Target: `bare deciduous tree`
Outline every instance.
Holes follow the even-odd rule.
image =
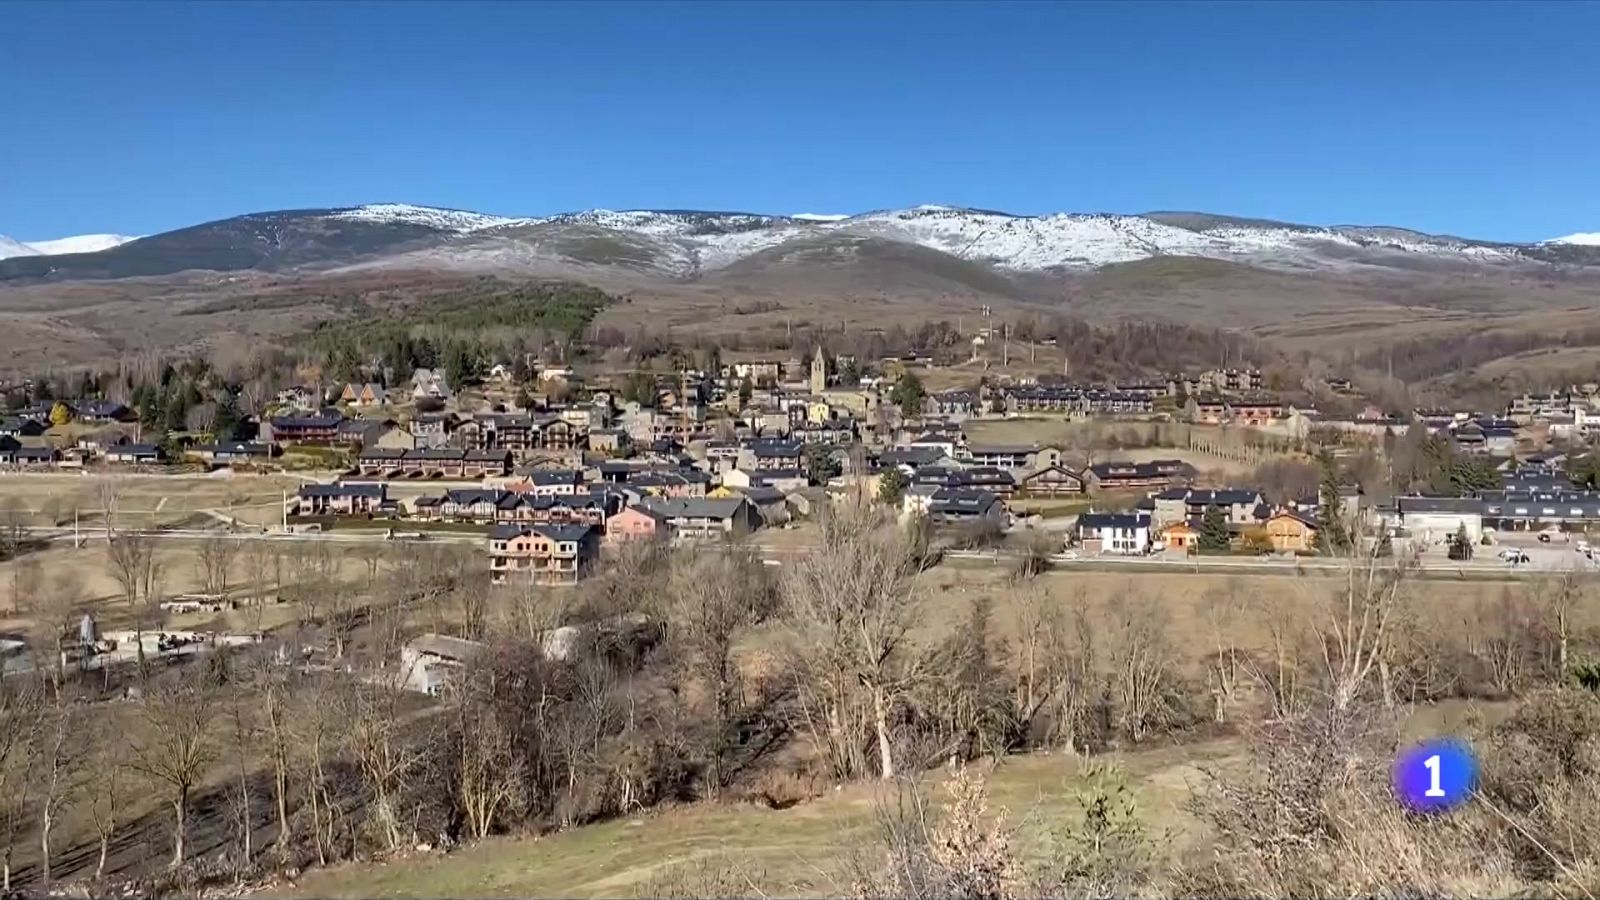
[[[211,731],[217,709],[218,689],[201,666],[174,673],[171,679],[152,682],[139,703],[139,723],[129,736],[131,767],[165,790],[175,818],[172,865],[177,866],[183,862],[191,792],[215,757],[215,741]]]
[[[1556,680],[1566,679],[1569,668],[1569,649],[1572,633],[1572,616],[1585,596],[1587,585],[1577,572],[1569,572],[1546,580],[1537,585],[1534,596],[1546,629],[1554,645],[1551,654],[1551,662]]]
[[[461,684],[453,700],[454,726],[451,731],[454,742],[455,797],[464,815],[469,833],[475,838],[481,839],[491,834],[501,815],[519,810],[524,803],[529,780],[523,757],[515,752],[509,724],[503,720],[492,686],[493,672],[476,672]]]
[[[822,518],[821,548],[792,567],[785,585],[787,607],[798,643],[796,657],[803,672],[801,687],[817,714],[810,724],[843,776],[858,774],[846,747],[857,738],[847,731],[859,690],[865,692],[877,749],[879,777],[891,779],[895,772],[890,720],[897,697],[914,674],[914,659],[905,644],[919,605],[913,581],[921,564],[903,530],[879,512],[863,504],[831,508]]]
[[[109,544],[107,550],[108,559],[112,572],[130,608],[137,608],[142,604],[150,604],[155,598],[161,578],[161,565],[157,557],[155,541],[146,535],[128,532],[118,534]]]
[[[94,877],[98,879],[104,876],[111,841],[116,832],[119,820],[118,811],[124,801],[123,792],[125,788],[125,745],[115,722],[108,717],[90,720],[86,734],[90,745],[89,756],[93,777],[86,779],[86,791],[88,795],[88,811],[98,843],[98,853]]]
[[[1357,550],[1346,556],[1342,584],[1320,614],[1312,617],[1311,626],[1317,636],[1329,685],[1329,703],[1335,712],[1349,709],[1376,671],[1383,683],[1385,700],[1392,701],[1387,668],[1391,627],[1404,599],[1403,588],[1409,564],[1403,559],[1388,560]]]
[[[1110,612],[1112,620],[1107,654],[1112,676],[1111,681],[1117,721],[1128,738],[1134,742],[1141,741],[1154,729],[1166,724],[1174,710],[1172,706],[1174,662],[1167,632],[1170,626],[1164,607],[1149,598],[1130,598],[1117,603]]]
[[[745,704],[738,664],[733,653],[734,640],[741,629],[755,622],[771,593],[762,564],[750,554],[733,552],[700,557],[679,572],[671,594],[676,599],[669,619],[669,638],[682,649],[682,677],[705,695],[707,716],[701,718],[707,730],[708,783],[713,794],[725,784],[735,720]]]
[[[121,485],[116,477],[104,476],[95,481],[95,498],[104,522],[108,543],[114,543],[120,524],[120,507]]]
[[[58,687],[52,693],[52,702],[47,706],[38,737],[38,828],[40,845],[40,876],[45,889],[49,889],[52,873],[52,837],[62,812],[77,801],[84,784],[85,767],[89,760],[82,743],[82,731],[86,725],[85,716],[78,708],[70,692]]]
[[[411,774],[421,762],[423,747],[415,738],[407,724],[398,685],[381,685],[361,686],[354,691],[348,714],[349,744],[372,798],[372,816],[389,849],[397,849],[402,843],[399,814],[399,796]]]
[[[46,706],[43,685],[34,678],[0,678],[0,891],[11,891],[12,861],[18,835],[29,810],[32,793],[37,787],[34,779],[37,744],[42,728]]]
[[[202,541],[196,555],[196,563],[205,593],[213,595],[225,595],[228,589],[234,563],[240,551],[240,542],[226,537],[211,537]]]

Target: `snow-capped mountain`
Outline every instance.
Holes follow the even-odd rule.
[[[1033,216],[933,205],[852,215],[818,214],[775,215],[687,210],[593,210],[538,217],[520,217],[384,202],[356,207],[254,213],[133,240],[111,234],[31,244],[0,239],[1,280],[111,278],[168,274],[188,270],[226,271],[394,267],[570,276],[613,270],[633,276],[693,280],[741,265],[833,266],[871,247],[910,245],[1001,273],[1069,273],[1160,257],[1195,257],[1296,271],[1549,266],[1600,267],[1600,235],[1578,235],[1539,244],[1498,243],[1432,235],[1395,227],[1306,225],[1187,212],[1153,212],[1140,215],[1067,213]],[[938,256],[922,255],[918,265],[934,265]]]
[[[1600,246],[1600,232],[1593,233],[1577,233],[1568,235],[1545,242],[1549,244],[1583,246]]]
[[[422,226],[439,230],[464,233],[496,227],[527,223],[535,220],[504,217],[465,211],[396,203],[381,203],[331,211],[329,218],[388,224],[397,223]]]
[[[13,257],[38,255],[33,249],[26,244],[0,234],[0,260]]]
[[[1434,236],[1397,228],[1351,226],[1315,227],[1186,213],[1155,213],[1146,215],[1060,214],[1034,217],[927,204],[907,210],[880,211],[851,216],[814,215],[774,216],[740,213],[596,210],[459,230],[467,239],[412,253],[404,262],[485,263],[528,258],[527,241],[536,234],[545,249],[551,228],[580,227],[630,240],[635,257],[641,245],[653,248],[659,272],[687,278],[724,268],[755,254],[796,241],[823,238],[872,238],[918,245],[970,261],[1022,272],[1081,270],[1163,256],[1201,257],[1304,269],[1427,262],[1507,265],[1540,261],[1533,247]]]
[[[0,259],[22,256],[47,256],[80,253],[91,253],[109,249],[137,239],[137,237],[111,234],[89,234],[49,240],[22,242],[0,235]]]

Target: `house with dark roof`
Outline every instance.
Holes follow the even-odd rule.
[[[1317,533],[1318,527],[1314,518],[1294,510],[1281,509],[1267,516],[1264,527],[1267,539],[1276,552],[1300,553],[1310,552],[1316,549]]]
[[[900,447],[885,450],[877,456],[879,468],[896,467],[909,474],[924,466],[949,465],[957,462],[939,447],[924,445],[920,446]]]
[[[8,437],[17,438],[42,436],[49,427],[46,421],[38,418],[23,416],[12,416],[0,421],[0,437]]]
[[[1600,492],[1569,487],[1545,490],[1501,490],[1480,492],[1479,496],[1483,503],[1484,525],[1503,531],[1536,531],[1552,527],[1578,531],[1588,531],[1600,525]]]
[[[652,468],[632,471],[628,473],[625,483],[642,494],[666,498],[702,498],[708,493],[713,477],[707,473],[694,469],[670,468]]]
[[[185,458],[200,461],[212,465],[225,465],[240,462],[261,462],[268,461],[278,454],[279,450],[276,444],[259,441],[223,441],[214,443],[194,444],[187,447],[183,451]]]
[[[104,399],[95,398],[75,401],[73,405],[76,417],[79,421],[87,423],[125,422],[132,421],[135,417],[132,411],[124,404]]]
[[[1091,491],[1095,492],[1163,487],[1179,481],[1186,481],[1195,475],[1195,468],[1179,460],[1154,460],[1147,462],[1104,462],[1091,465],[1086,471],[1086,481]]]
[[[639,504],[661,519],[673,539],[679,541],[723,540],[747,534],[760,526],[761,518],[754,504],[744,497],[722,499],[691,498],[683,499],[651,499]]]
[[[1023,474],[1018,488],[1030,496],[1045,496],[1049,497],[1081,495],[1086,489],[1083,475],[1063,465],[1057,464],[1045,466]]]
[[[305,415],[280,416],[270,418],[262,429],[261,440],[288,444],[305,442],[312,443],[333,443],[338,441],[341,423],[345,421],[343,413],[335,409],[326,409],[319,412]]]
[[[1473,497],[1401,496],[1393,499],[1390,503],[1377,506],[1373,511],[1379,525],[1394,532],[1410,536],[1427,544],[1440,544],[1446,542],[1461,529],[1465,529],[1469,539],[1476,543],[1482,539],[1486,501]]]
[[[581,472],[573,469],[544,469],[531,472],[527,475],[528,492],[538,496],[573,496],[579,493],[583,481]]]
[[[350,483],[337,482],[330,484],[303,484],[297,492],[298,514],[314,516],[327,515],[370,515],[378,511],[387,499],[386,487],[382,484]]]
[[[1211,506],[1221,507],[1230,528],[1234,530],[1260,524],[1270,512],[1260,492],[1246,489],[1234,490],[1229,489],[1215,490],[1178,487],[1153,494],[1152,518],[1157,529],[1186,519],[1197,525]]]
[[[800,469],[804,451],[804,445],[800,441],[783,440],[757,439],[750,442],[742,449],[739,460],[740,468],[767,469]]]
[[[1151,517],[1140,513],[1100,513],[1090,512],[1081,514],[1077,521],[1077,535],[1084,548],[1104,554],[1127,555],[1141,555],[1151,551]]]
[[[107,463],[129,465],[133,464],[156,465],[165,461],[165,453],[159,445],[148,443],[123,443],[106,446],[104,454]]]
[[[976,523],[1004,524],[1005,510],[1003,502],[994,494],[987,491],[961,488],[939,488],[932,494],[926,511],[930,521],[938,525],[962,525]]]
[[[47,445],[19,445],[0,454],[0,461],[21,467],[37,467],[54,466],[60,463],[62,459],[61,452]]]
[[[599,534],[597,529],[584,524],[498,524],[489,534],[489,569],[493,583],[508,584],[523,580],[546,585],[574,585],[589,572],[598,556]]]

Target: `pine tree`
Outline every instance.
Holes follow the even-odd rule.
[[[832,478],[840,474],[842,470],[838,461],[834,459],[828,448],[820,444],[809,444],[805,447],[804,462],[808,480],[812,484],[825,484]]]
[[[1345,518],[1336,469],[1330,456],[1324,454],[1319,461],[1322,471],[1316,528],[1325,552],[1343,552],[1349,548],[1351,541]]]
[[[921,381],[914,372],[906,372],[896,383],[890,393],[890,401],[899,407],[903,416],[910,418],[920,415],[925,392]]]
[[[1473,545],[1464,523],[1458,526],[1458,530],[1452,538],[1448,550],[1448,558],[1454,561],[1466,561],[1471,559],[1473,555]]]
[[[1224,551],[1229,548],[1231,540],[1226,517],[1221,506],[1216,504],[1210,504],[1206,509],[1202,517],[1198,542],[1201,550],[1208,551]]]
[[[217,400],[213,423],[213,431],[215,438],[219,441],[232,439],[242,418],[238,405],[237,395],[231,390],[224,390]]]
[[[899,506],[901,502],[908,483],[906,476],[898,467],[889,467],[879,476],[878,497],[880,502],[893,506]]]

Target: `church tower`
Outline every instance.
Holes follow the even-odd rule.
[[[818,345],[811,363],[810,372],[810,390],[812,394],[820,395],[826,390],[828,382],[828,367],[827,360],[822,347]]]

